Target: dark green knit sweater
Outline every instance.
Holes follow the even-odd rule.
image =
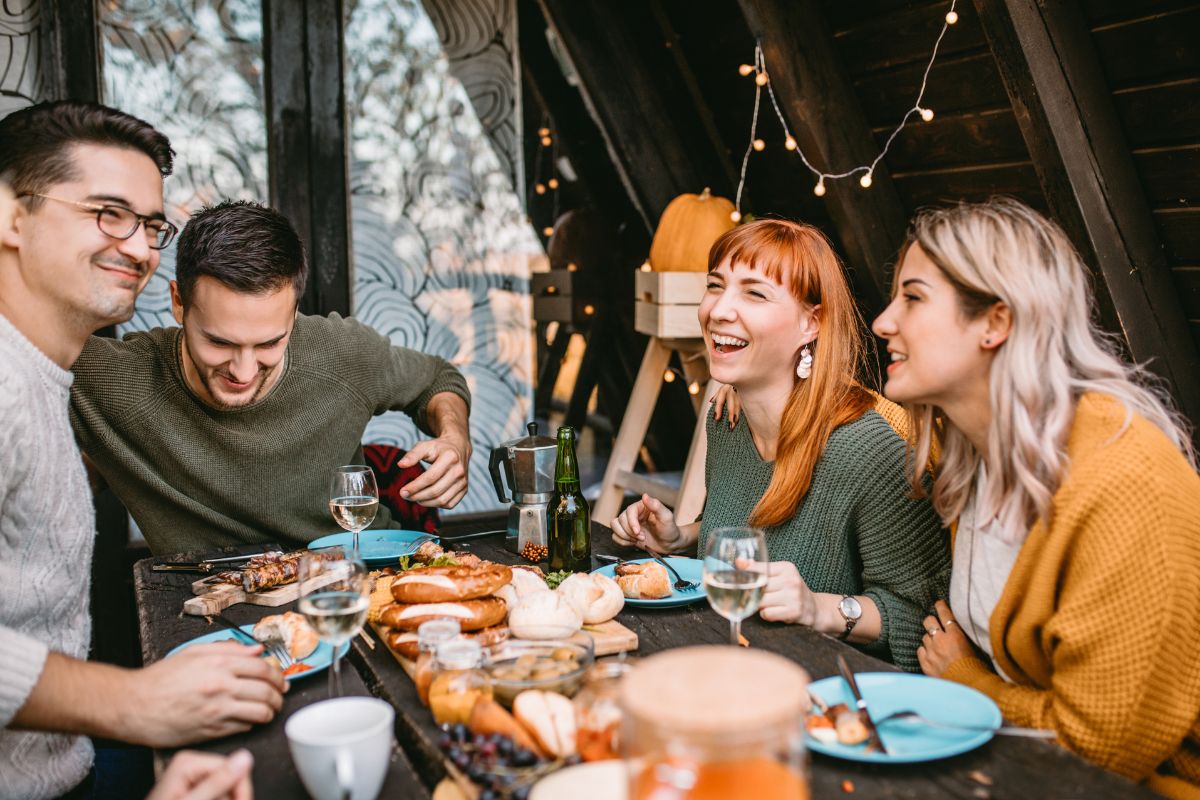
[[[202,402],[185,384],[180,367],[179,328],[161,328],[127,335],[122,341],[92,337],[74,366],[70,420],[81,446],[129,510],[155,554],[207,549],[222,545],[276,541],[295,547],[338,529],[328,509],[330,474],[335,466],[362,462],[361,437],[370,417],[391,410],[405,411],[428,433],[424,410],[431,396],[448,390],[470,401],[464,377],[445,360],[400,347],[359,322],[333,314],[327,317],[298,316],[290,342],[283,373],[268,393],[248,407],[221,411]],[[388,527],[392,517],[382,505],[373,527]]]
[[[766,530],[770,561],[791,560],[810,588],[819,593],[866,595],[874,601],[882,615],[882,633],[877,642],[863,648],[912,672],[920,670],[915,655],[923,633],[921,622],[936,599],[947,596],[950,558],[948,539],[929,501],[912,499],[904,471],[904,442],[876,411],[868,411],[863,417],[834,430],[815,469],[810,490],[789,522]],[[725,421],[707,420],[706,500],[698,548],[702,555],[709,533],[717,527],[743,525],[771,482],[775,462],[763,462],[754,444],[748,423],[743,415],[732,432]]]

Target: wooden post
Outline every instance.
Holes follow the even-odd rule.
[[[1097,292],[1106,325],[1123,333],[1131,355],[1167,380],[1180,406],[1195,424],[1200,425],[1200,362],[1147,203],[1087,27],[1075,2],[1046,3],[1035,0],[975,0],[975,5],[1052,213],[1102,279]]]
[[[770,80],[798,143],[816,167],[827,172],[840,172],[872,161],[879,151],[848,74],[836,50],[828,26],[816,0],[738,0],[752,32],[761,41]],[[903,239],[908,217],[883,161],[875,168],[870,189],[861,188],[857,177],[828,182],[825,199],[854,273],[854,282],[864,301],[863,315],[870,319],[883,308],[884,301],[890,294],[887,270]],[[797,191],[812,191],[813,185],[797,186]]]
[[[100,77],[101,56],[98,41],[99,29],[94,0],[57,0],[57,2],[42,2],[41,7],[44,16],[41,44],[43,48],[41,67],[46,78],[47,96],[38,100],[73,100],[87,102],[99,102],[101,98]]]
[[[346,119],[343,87],[343,13],[341,0],[305,0],[301,2],[263,1],[270,203],[289,218],[305,243],[310,263],[309,283],[301,303],[301,312],[311,314],[339,313],[346,317],[352,312]]]

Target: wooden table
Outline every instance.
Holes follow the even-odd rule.
[[[998,736],[975,751],[942,761],[911,765],[884,766],[860,764],[814,755],[811,762],[812,797],[1021,799],[1063,798],[1128,799],[1160,797],[1151,791],[1090,765],[1052,742]],[[373,693],[396,706],[396,736],[403,753],[397,753],[381,797],[423,797],[447,774],[436,741],[438,731],[428,710],[419,703],[413,684],[381,641],[371,650],[357,639],[342,667],[347,693]],[[283,735],[283,722],[295,709],[326,697],[326,681],[322,678],[297,682],[287,696],[283,712],[269,725],[203,746],[223,753],[246,745],[256,754],[254,784],[260,797],[304,796]],[[149,572],[150,559],[134,566],[143,653],[147,663],[162,657],[171,647],[209,630],[204,618],[179,617],[192,577]],[[844,652],[855,671],[895,671],[894,667],[808,628],[766,623],[755,618],[743,622],[743,632],[752,645],[787,656],[804,666],[814,680],[836,674],[835,655]],[[673,647],[695,644],[726,644],[729,624],[701,602],[686,607],[653,611],[627,608],[618,619],[639,635],[641,657]],[[511,563],[515,557],[503,548],[503,535],[462,539],[462,543],[482,558]],[[441,532],[446,541],[502,526],[503,518],[497,516],[446,523]],[[593,523],[593,551],[599,553],[635,555],[613,547],[609,530]],[[248,606],[233,606],[226,613],[238,623],[252,622],[269,610]],[[854,795],[844,793],[843,781],[853,782]]]

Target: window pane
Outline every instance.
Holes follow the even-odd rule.
[[[228,198],[266,201],[268,196],[262,50],[262,12],[260,0],[122,0],[98,4],[103,53],[103,102],[148,121],[168,136],[176,153],[175,172],[164,184],[167,216],[181,228],[190,214],[204,205]],[[138,301],[136,314],[119,332],[176,324],[170,313],[169,281],[174,277],[174,246],[163,251],[160,267]]]
[[[465,372],[473,394],[471,425],[475,453],[470,472],[470,493],[455,511],[477,511],[498,505],[487,471],[488,452],[497,442],[521,434],[532,404],[532,367],[529,288],[530,259],[544,257],[539,243],[527,224],[504,162],[498,158],[461,83],[452,76],[436,32],[419,0],[346,0],[346,93],[351,131],[350,155],[356,316],[400,344],[447,358]],[[403,414],[388,414],[373,421],[364,440],[407,447],[423,437]],[[505,30],[483,39],[513,46],[512,3],[493,3],[497,9],[508,9],[476,24],[500,24]],[[511,103],[500,121],[490,114],[492,125],[514,127],[516,110]]]

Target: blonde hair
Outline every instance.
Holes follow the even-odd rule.
[[[814,226],[785,220],[763,219],[741,225],[720,236],[708,255],[710,273],[727,260],[733,265],[742,264],[779,282],[802,304],[821,307],[819,339],[810,345],[814,356],[810,377],[795,382],[783,411],[772,480],[750,516],[750,524],[763,527],[777,526],[792,518],[811,485],[813,471],[834,428],[861,417],[875,402],[874,397],[855,380],[864,356],[863,323],[850,292],[841,266],[827,238]]]
[[[999,199],[920,212],[914,221],[900,258],[917,243],[957,290],[961,314],[973,320],[1001,301],[1012,311],[1011,331],[991,364],[989,385],[991,420],[987,434],[988,456],[984,460],[965,436],[937,407],[926,404],[905,404],[911,420],[909,475],[915,493],[923,495],[921,477],[932,448],[941,446],[931,501],[947,525],[963,512],[981,462],[987,473],[986,493],[976,501],[982,519],[994,513],[1007,540],[1020,541],[1037,519],[1050,520],[1052,500],[1069,466],[1066,445],[1078,400],[1086,392],[1104,393],[1124,403],[1127,426],[1135,413],[1160,428],[1195,467],[1196,459],[1186,422],[1175,410],[1161,382],[1141,366],[1128,364],[1119,357],[1119,343],[1092,322],[1092,294],[1085,266],[1062,229],[1016,199]]]

